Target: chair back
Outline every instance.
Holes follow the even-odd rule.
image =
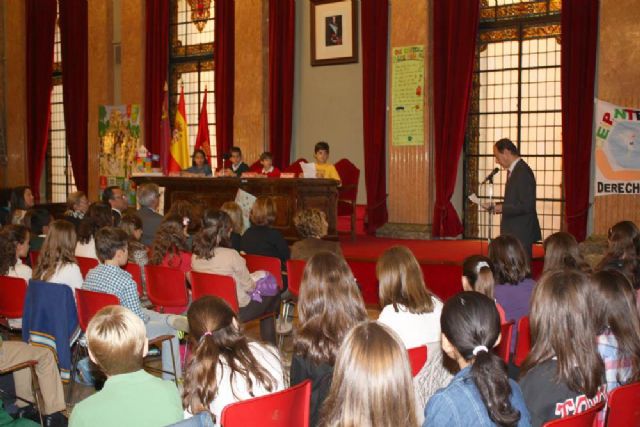
[[[40,253],[40,251],[36,250],[30,250],[29,254],[30,264],[31,262],[31,267],[35,269]]]
[[[147,289],[147,295],[152,304],[161,310],[165,307],[183,307],[188,305],[188,298],[185,280],[185,273],[178,269],[174,268],[157,265],[145,265],[145,273]]]
[[[300,158],[288,166],[283,169],[282,172],[287,173],[294,173],[298,175],[302,173],[302,168],[300,165],[301,162],[307,163],[307,160],[304,158]]]
[[[529,317],[525,316],[518,320],[517,331],[517,339],[514,360],[514,364],[519,367],[521,366],[529,353],[531,348],[531,339]]]
[[[98,311],[104,307],[111,305],[120,305],[120,301],[115,295],[81,289],[75,289],[77,306],[78,320],[80,328],[85,333],[89,322]]]
[[[256,173],[260,173],[262,170],[262,165],[259,159],[257,160],[249,166],[249,172]]]
[[[505,363],[509,363],[510,350],[513,331],[514,326],[515,322],[513,320],[509,322],[501,325],[501,339],[499,344],[494,350],[504,361]]]
[[[123,268],[132,275],[132,279],[136,282],[137,286],[138,295],[141,296],[144,294],[142,283],[142,273],[141,266],[132,262],[128,262]]]
[[[76,259],[81,272],[83,278],[87,278],[86,277],[89,271],[97,266],[98,266],[99,262],[97,259],[77,256]]]
[[[279,258],[259,255],[248,254],[244,256],[246,261],[247,267],[250,272],[254,272],[260,270],[266,271],[272,274],[276,280],[280,289],[284,288],[283,287],[282,274],[281,270],[282,266],[281,262]]]
[[[286,263],[287,269],[288,285],[288,289],[291,294],[298,297],[300,290],[301,283],[305,266],[306,266],[306,261],[302,260],[288,260]]]
[[[578,414],[555,420],[550,421],[544,424],[543,427],[592,427],[598,414],[605,407],[605,402],[601,402],[596,405]]]
[[[609,395],[608,402],[607,426],[640,426],[640,381],[615,388]]]
[[[226,301],[235,312],[239,313],[239,304],[237,298],[236,284],[234,278],[229,276],[191,271],[191,276],[192,298],[194,301],[206,295],[216,296]]]
[[[311,388],[311,381],[307,380],[285,390],[231,404],[224,408],[221,415],[221,427],[235,427],[257,425],[264,427],[308,427],[309,423]]]
[[[426,345],[409,349],[408,350],[408,355],[411,367],[412,373],[414,377],[422,370],[427,361],[428,349]]]
[[[9,319],[22,317],[25,298],[27,290],[27,285],[25,279],[6,276],[0,276],[0,317]]]
[[[357,199],[360,170],[352,162],[347,159],[341,159],[334,165],[340,177],[342,186],[338,188],[340,201],[354,201]]]

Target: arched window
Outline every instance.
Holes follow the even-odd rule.
[[[509,138],[518,146],[522,156],[535,173],[537,184],[537,210],[543,237],[560,230],[563,220],[563,205],[561,117],[560,56],[561,29],[560,24],[561,0],[482,0],[479,33],[474,71],[473,90],[465,145],[464,194],[476,193],[483,199],[488,199],[488,187],[478,185],[496,165],[493,155],[493,144],[503,137]],[[477,206],[465,199],[465,237],[488,237],[489,215],[485,212],[479,212]],[[504,193],[506,174],[501,172],[495,179],[494,195],[498,202]],[[499,235],[499,220],[493,220],[493,236]]]

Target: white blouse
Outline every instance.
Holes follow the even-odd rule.
[[[96,252],[95,244],[93,236],[92,236],[89,242],[85,243],[80,243],[78,240],[75,251],[75,256],[79,256],[81,257],[98,259]]]
[[[21,278],[28,282],[32,277],[32,268],[27,265],[23,264],[21,259],[19,257],[16,264],[9,269],[7,276],[17,278]]]
[[[47,282],[60,284],[64,284],[72,288],[72,292],[76,289],[80,289],[83,283],[83,279],[82,274],[78,265],[73,263],[66,263],[66,264],[58,266],[53,276],[48,279]]]
[[[384,307],[378,319],[379,322],[389,327],[397,333],[402,340],[407,349],[417,347],[434,342],[439,342],[441,337],[440,320],[443,304],[439,299],[432,297],[434,305],[434,310],[429,313],[414,314],[409,312],[404,306],[398,304],[398,312],[395,311],[393,305],[388,305]]]
[[[218,364],[216,376],[218,380],[218,390],[215,398],[210,405],[210,411],[215,417],[216,421],[215,425],[220,427],[220,419],[222,411],[227,405],[252,398],[262,396],[270,393],[256,379],[252,374],[251,379],[253,386],[253,397],[249,393],[245,378],[236,373],[231,384],[231,371],[225,363]],[[257,361],[268,372],[275,378],[275,388],[272,392],[285,390],[282,362],[276,349],[256,342],[250,342],[249,347]],[[185,418],[191,418],[192,414],[187,410],[184,411]]]

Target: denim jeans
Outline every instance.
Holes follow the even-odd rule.
[[[175,362],[176,374],[178,378],[182,378],[182,368],[180,359],[179,342],[177,335],[177,331],[170,326],[167,321],[170,315],[166,314],[158,313],[154,311],[143,309],[144,314],[150,319],[145,323],[146,329],[146,335],[148,339],[152,339],[162,335],[171,335],[174,337],[169,341],[164,341],[162,344],[161,354],[162,366],[162,371],[173,371],[171,351],[171,347],[173,347],[173,354],[175,358]],[[171,374],[162,373],[162,378],[166,380],[175,380]]]

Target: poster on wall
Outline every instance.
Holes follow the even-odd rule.
[[[130,205],[135,205],[135,189],[131,188],[129,178],[131,174],[131,169],[139,149],[140,141],[140,107],[136,104],[128,105],[99,105],[99,125],[98,125],[100,141],[99,163],[100,191],[109,186],[117,185],[121,187],[128,196]]]
[[[397,146],[419,146],[424,144],[424,59],[425,49],[423,45],[403,47],[396,47],[392,49],[392,91],[391,95],[392,101],[391,123],[392,129],[392,145]]]
[[[640,108],[632,108],[620,106],[596,99],[595,132],[595,196],[621,194],[636,195],[640,194]]]

